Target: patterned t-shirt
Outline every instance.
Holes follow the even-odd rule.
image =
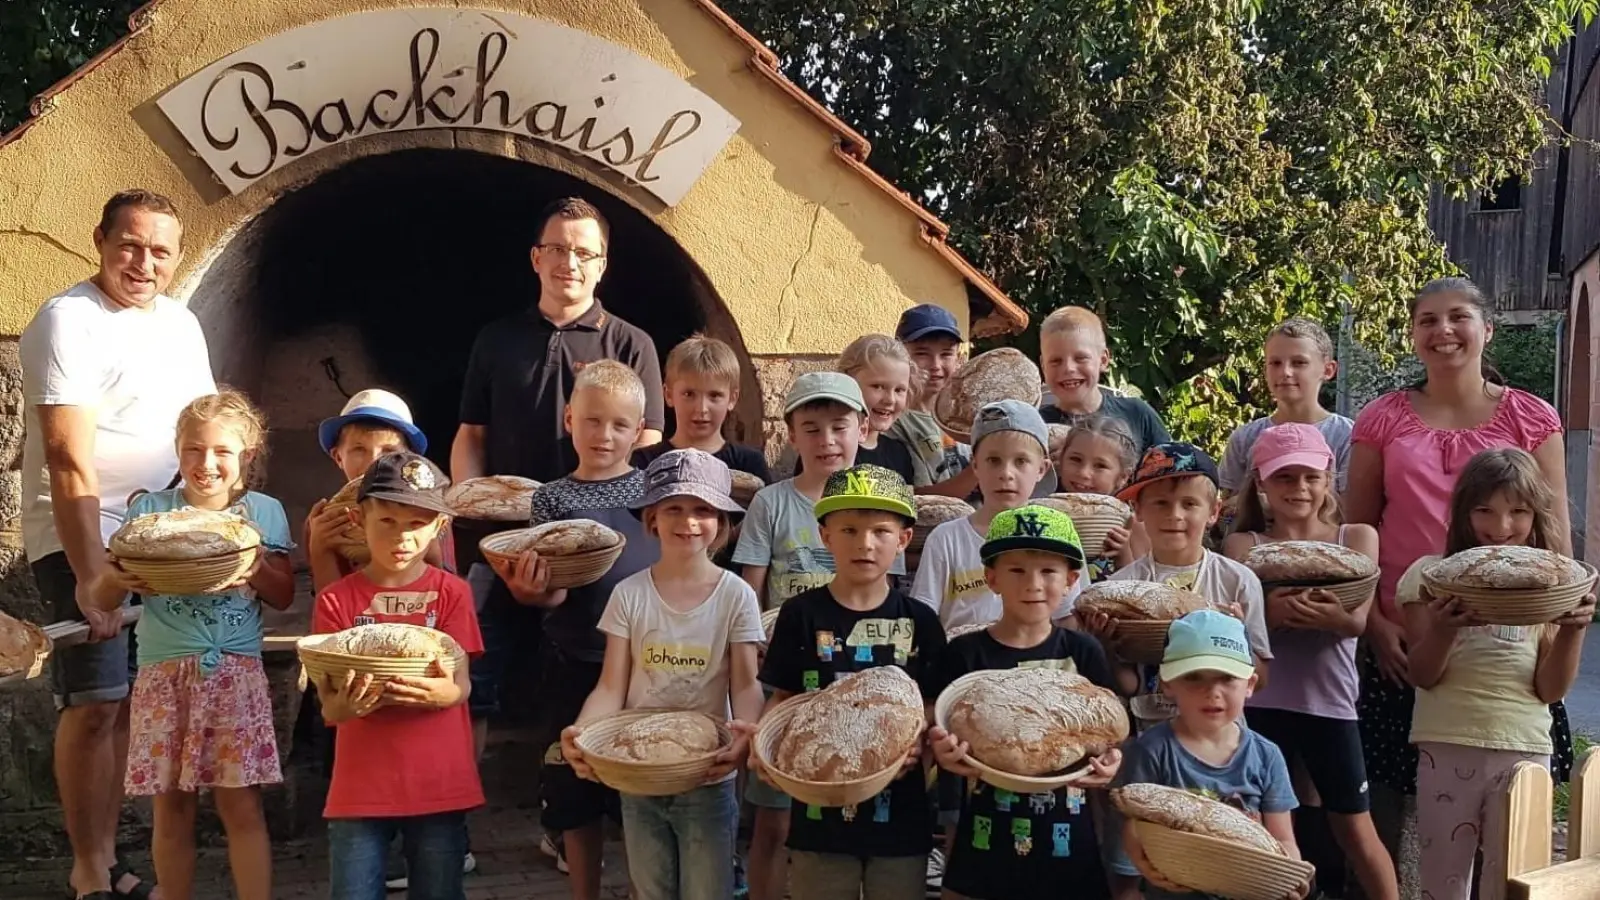
[[[833,580],[834,568],[833,555],[823,546],[815,513],[815,503],[795,486],[793,478],[763,488],[753,499],[743,521],[733,561],[740,565],[768,568],[764,603],[766,608],[772,608],[805,591],[824,586]],[[905,567],[903,554],[898,556],[890,569],[890,575],[904,575]]]
[[[629,576],[647,568],[660,557],[659,544],[655,537],[646,533],[641,520],[628,508],[645,495],[644,473],[634,468],[624,475],[603,481],[585,481],[569,476],[546,483],[535,492],[532,501],[531,523],[537,525],[559,520],[586,519],[600,523],[622,534],[628,543],[614,566],[595,583],[569,590],[566,600],[549,611],[543,621],[544,636],[569,659],[599,663],[604,660],[605,635],[598,630],[598,623],[615,587]]]

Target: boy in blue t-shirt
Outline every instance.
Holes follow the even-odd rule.
[[[1245,727],[1242,710],[1255,685],[1255,673],[1245,627],[1239,619],[1215,610],[1200,610],[1172,623],[1159,672],[1162,691],[1177,705],[1176,717],[1144,731],[1127,749],[1117,784],[1151,783],[1180,788],[1232,805],[1257,819],[1282,844],[1289,858],[1300,859],[1290,816],[1297,803],[1284,757],[1277,746]],[[1122,851],[1111,854],[1116,900],[1138,900],[1140,872],[1150,872],[1131,822],[1122,823]],[[1186,895],[1147,880],[1142,896],[1146,900],[1165,900]]]

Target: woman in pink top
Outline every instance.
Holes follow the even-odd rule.
[[[1449,499],[1460,470],[1474,454],[1489,448],[1518,447],[1533,454],[1554,495],[1566,497],[1562,427],[1556,410],[1538,397],[1507,386],[1482,358],[1494,330],[1487,297],[1467,278],[1442,278],[1426,285],[1411,304],[1412,342],[1427,374],[1420,384],[1384,395],[1365,407],[1355,421],[1345,503],[1347,521],[1378,527],[1380,578],[1377,607],[1369,618],[1360,660],[1362,686],[1359,713],[1370,781],[1404,794],[1414,794],[1417,754],[1408,741],[1414,694],[1408,680],[1403,628],[1394,604],[1395,587],[1405,570],[1421,555],[1443,553]],[[1570,526],[1564,503],[1559,509],[1559,533],[1569,542]],[[1552,548],[1566,554],[1571,546]]]

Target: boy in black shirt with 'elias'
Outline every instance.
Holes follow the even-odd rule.
[[[977,781],[977,772],[965,762],[968,745],[937,726],[930,730],[929,742],[941,767],[968,779],[953,848],[944,873],[943,900],[1102,900],[1111,894],[1085,788],[1105,788],[1121,766],[1121,751],[1114,748],[1089,761],[1090,773],[1069,788],[1023,796]],[[1002,598],[1002,617],[986,629],[954,638],[939,660],[935,687],[941,690],[964,675],[980,670],[1043,667],[1073,672],[1108,690],[1115,690],[1114,676],[1098,640],[1054,626],[1051,613],[1082,571],[1085,559],[1073,522],[1064,513],[1041,506],[1029,505],[996,514],[980,550],[988,586]]]
[[[911,489],[898,474],[877,466],[859,465],[831,474],[815,507],[823,545],[833,554],[836,574],[831,584],[795,595],[780,608],[759,679],[774,691],[767,709],[795,694],[823,689],[841,676],[879,666],[899,665],[923,687],[924,698],[946,640],[936,613],[928,606],[889,587],[888,570],[908,543],[916,516]],[[793,803],[788,841],[791,900],[833,900],[862,897],[866,900],[922,900],[933,820],[919,749],[906,760],[906,772],[876,797],[852,807],[830,808]]]

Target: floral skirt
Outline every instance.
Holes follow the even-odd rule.
[[[216,670],[202,674],[197,656],[140,667],[132,694],[126,790],[129,795],[152,795],[176,790],[190,792],[213,787],[233,788],[282,782],[268,683],[260,658],[225,654]]]

